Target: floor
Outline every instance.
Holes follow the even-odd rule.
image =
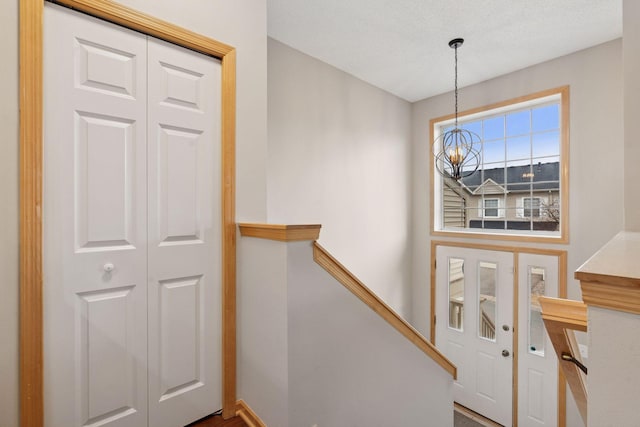
[[[456,405],[456,409],[454,411],[454,427],[492,427],[498,425],[491,422],[488,423],[476,414],[463,407]],[[210,416],[191,424],[185,427],[248,427],[246,423],[239,417],[235,417],[227,420],[225,420],[219,415],[214,416]]]
[[[237,416],[227,420],[225,420],[219,415],[214,416],[210,416],[190,424],[185,427],[248,427],[246,423],[239,417]]]

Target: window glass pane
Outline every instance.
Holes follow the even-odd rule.
[[[504,116],[500,116],[494,118],[483,120],[483,139],[486,140],[499,139],[504,138]]]
[[[461,192],[457,189],[453,188],[449,185],[445,185],[443,189],[443,223],[446,228],[465,228],[467,215],[466,208],[466,200]]]
[[[495,341],[496,298],[497,274],[497,264],[488,262],[479,262],[478,269],[479,278],[478,301],[478,311],[479,315],[478,324],[478,335],[483,338]]]
[[[551,131],[532,135],[532,157],[534,158],[554,156],[558,156],[560,153],[560,133],[557,131]]]
[[[494,163],[485,165],[480,174],[479,180],[484,184],[481,190],[481,194],[494,194],[497,192],[503,193],[502,187],[495,187],[496,184],[500,185],[504,184],[505,180],[505,172],[504,163]]]
[[[465,129],[474,133],[479,136],[482,134],[482,122],[480,121],[476,121],[472,122],[466,123],[460,125],[460,128]]]
[[[464,308],[464,260],[457,258],[449,258],[449,327],[463,332]]]
[[[487,142],[483,144],[482,149],[483,149],[482,156],[482,163],[485,165],[497,162],[505,162],[505,144],[504,140],[497,140],[495,141]]]
[[[528,135],[518,137],[508,138],[506,143],[507,145],[507,160],[519,160],[521,159],[528,163],[531,155],[531,139]]]
[[[507,136],[514,136],[526,134],[530,132],[530,113],[528,109],[524,111],[508,114],[506,116],[506,124]]]
[[[560,125],[559,104],[555,104],[532,109],[532,130],[535,132],[547,130],[559,129]]]
[[[554,231],[558,231],[560,226],[560,200],[558,196],[554,196],[552,191],[552,193],[546,200],[542,200],[541,205],[541,218],[545,223],[545,230]]]
[[[541,308],[538,300],[540,296],[545,296],[545,282],[546,270],[542,267],[528,266],[529,298],[529,329],[528,333],[529,339],[529,352],[533,354],[544,356],[545,346],[545,332],[543,321],[541,315]]]

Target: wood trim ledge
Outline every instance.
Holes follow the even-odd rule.
[[[341,264],[325,250],[322,246],[315,242],[313,248],[314,260],[330,274],[363,302],[390,324],[393,327],[438,364],[455,379],[457,378],[457,367],[450,361],[432,344],[416,330],[403,319]]]
[[[305,225],[290,225],[268,224],[242,223],[238,225],[242,237],[252,237],[279,241],[288,242],[292,241],[317,240],[319,236],[321,225],[317,224]]]

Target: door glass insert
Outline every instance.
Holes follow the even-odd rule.
[[[546,269],[542,267],[528,266],[529,301],[529,330],[528,334],[529,338],[528,342],[529,346],[528,351],[533,354],[544,356],[544,327],[541,315],[541,308],[538,300],[540,296],[545,296],[545,283]]]
[[[495,341],[496,300],[497,274],[497,264],[495,263],[480,261],[478,265],[478,273],[479,277],[478,284],[478,311],[479,315],[478,324],[478,333],[479,337],[490,340]]]
[[[463,332],[464,306],[464,259],[456,258],[449,258],[449,268],[448,273],[449,281],[449,327]]]

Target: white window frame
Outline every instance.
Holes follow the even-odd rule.
[[[559,200],[558,206],[560,211],[559,231],[531,230],[498,230],[482,228],[447,228],[443,227],[442,198],[442,178],[435,170],[435,157],[432,152],[430,165],[431,179],[430,203],[431,215],[431,235],[438,236],[482,238],[536,242],[567,243],[569,239],[568,228],[569,208],[568,204],[569,196],[569,171],[568,167],[569,151],[569,86],[548,90],[464,112],[458,114],[459,121],[464,123],[483,119],[496,115],[506,114],[555,102],[559,104],[560,110],[559,136],[560,140],[559,171],[559,193],[553,197]],[[454,120],[454,115],[430,119],[431,137],[431,143],[440,135],[440,129],[451,125]],[[517,217],[523,218],[519,213],[524,214],[523,206],[517,206],[515,212]],[[485,217],[483,208],[477,217],[484,219],[493,219],[497,217]],[[506,213],[507,207],[503,206],[503,214],[501,218],[507,217]],[[540,217],[533,218],[545,218],[541,208]],[[479,204],[479,211],[483,206]],[[520,196],[515,199],[520,201]]]

